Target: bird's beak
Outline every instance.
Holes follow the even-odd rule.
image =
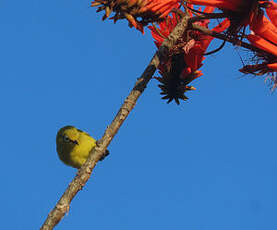
[[[79,145],[78,141],[76,140],[71,142],[75,143],[73,144]]]

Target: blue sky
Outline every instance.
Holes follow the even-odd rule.
[[[173,103],[168,105],[161,100],[156,80],[152,80],[130,115],[109,147],[111,154],[106,160],[98,164],[89,182],[73,201],[69,213],[55,229],[84,229],[136,229],[245,230],[276,229],[277,186],[276,127],[275,123],[277,115],[276,94],[272,94],[262,78],[243,77],[237,70],[242,66],[238,53],[250,56],[245,52],[227,45],[223,51],[206,59],[202,68],[204,75],[193,83],[197,90],[188,94],[190,99],[179,106]],[[96,14],[95,9],[89,8],[89,1],[53,1],[3,1],[0,5],[1,50],[0,55],[1,147],[2,162],[1,171],[2,188],[0,199],[1,205],[0,214],[2,218],[1,225],[3,229],[38,229],[77,171],[59,162],[55,148],[55,138],[57,130],[64,125],[73,125],[88,132],[96,138],[100,138],[156,50],[148,30],[145,35],[127,27],[125,20],[114,25],[111,21],[101,22],[102,13]]]

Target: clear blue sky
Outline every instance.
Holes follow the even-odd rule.
[[[109,147],[111,154],[105,161],[98,164],[89,182],[73,201],[69,213],[56,228],[61,230],[90,229],[102,230],[107,229],[130,230],[153,229],[166,230],[170,229],[205,230],[249,230],[276,229],[277,181],[276,131],[277,101],[276,93],[272,95],[262,78],[243,77],[237,70],[242,66],[237,50],[228,45],[223,51],[206,59],[202,68],[204,75],[193,84],[198,90],[188,94],[190,100],[178,106],[173,103],[168,105],[161,100],[156,80],[151,81],[145,92]],[[38,229],[77,171],[59,162],[55,148],[55,138],[57,130],[64,125],[73,125],[88,132],[96,138],[100,138],[106,127],[112,120],[123,101],[156,50],[148,30],[144,36],[134,29],[129,29],[125,20],[114,25],[111,21],[101,22],[102,15],[89,7],[89,0],[69,1],[62,0],[36,1],[4,1],[0,2],[0,47],[1,79],[0,90],[1,112],[1,181],[0,212],[2,229]],[[238,51],[243,55],[250,56],[246,52]]]

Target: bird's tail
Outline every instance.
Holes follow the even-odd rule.
[[[99,161],[103,161],[110,153],[109,150],[106,150],[104,154],[99,160]]]

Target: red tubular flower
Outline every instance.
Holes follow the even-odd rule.
[[[228,10],[232,10],[234,11],[241,7],[243,5],[246,0],[188,0],[187,2],[197,5],[211,6],[214,7]]]
[[[264,55],[260,55],[264,58],[264,62],[261,64],[251,65],[247,65],[243,67],[243,68],[239,70],[244,73],[250,73],[254,74],[261,75],[269,73],[277,72],[277,46],[257,35],[251,34],[247,36],[247,37],[251,44],[269,53],[270,54],[266,56]]]
[[[272,23],[277,27],[277,3],[275,3],[272,1],[271,1],[268,3],[269,5],[266,9],[267,14]]]
[[[267,64],[267,67],[271,70],[277,72],[277,62],[275,63]]]
[[[98,7],[97,12],[105,10],[105,14],[103,17],[103,21],[110,16],[111,12],[115,13],[113,17],[110,18],[115,22],[120,19],[128,19],[130,27],[134,26],[137,29],[144,33],[143,27],[150,23],[157,22],[161,22],[174,8],[178,8],[180,4],[179,3],[180,0],[94,0],[91,5],[92,7],[96,6]]]
[[[275,89],[277,85],[277,26],[265,17],[262,11],[260,11],[250,24],[250,28],[253,32],[247,36],[247,38],[253,46],[257,47],[266,52],[267,53],[257,53],[258,56],[264,60],[261,64],[257,64],[247,65],[243,67],[240,71],[247,74],[249,73],[257,75],[262,75],[267,74],[271,80],[272,84],[272,89]],[[274,16],[277,15],[276,12],[271,12],[273,8],[274,4],[270,2],[271,6],[266,9],[269,18],[274,20]]]
[[[253,45],[263,50],[276,56],[277,58],[277,46],[268,41],[257,35],[251,34],[247,36],[247,38],[251,43]]]
[[[205,35],[200,32],[192,30],[188,30],[173,48],[169,52],[169,57],[161,63],[158,67],[161,77],[155,77],[161,83],[159,86],[162,90],[161,94],[165,96],[161,99],[168,99],[168,103],[174,99],[178,105],[180,99],[185,100],[189,99],[185,95],[186,90],[187,91],[196,89],[192,86],[189,86],[190,82],[203,75],[199,68],[203,65],[202,62],[204,59],[204,54],[213,38],[212,36]],[[150,26],[151,32],[157,47],[161,45],[164,40],[172,31],[179,21],[179,17],[173,12],[172,17],[168,16],[166,21],[159,23],[159,29],[153,26]],[[228,18],[211,30],[218,32],[222,32],[230,25]],[[207,28],[210,20],[203,20],[195,23]],[[214,12],[214,7],[206,7],[204,11],[206,13]]]
[[[237,39],[242,39],[244,34],[245,29],[250,23],[255,24],[253,21],[258,15],[262,8],[269,6],[268,0],[264,1],[258,0],[186,0],[191,3],[208,6],[212,6],[217,8],[223,11],[223,12],[230,21],[231,24],[228,30],[228,35]],[[238,32],[243,31],[243,34]]]
[[[262,11],[260,11],[256,18],[252,20],[252,21],[250,24],[250,28],[255,34],[272,43],[277,45],[277,27],[267,19]]]
[[[255,64],[246,65],[240,69],[241,72],[247,74],[262,75],[267,74],[271,79],[273,83],[273,87],[274,89],[277,85],[276,75],[277,71],[277,30],[276,21],[274,21],[277,17],[277,4],[272,1],[262,1],[252,0],[257,2],[255,5],[259,7],[253,7],[252,13],[252,17],[248,19],[249,26],[251,30],[251,34],[246,36],[252,45],[266,52],[258,52],[255,54],[258,58]],[[269,19],[264,15],[262,8],[265,8]]]
[[[240,71],[244,73],[251,73],[257,75],[270,74],[275,88],[277,85],[277,78],[276,74],[277,66],[277,4],[272,1],[264,0],[266,1],[256,0],[188,0],[189,3],[216,7],[223,11],[227,16],[231,23],[227,34],[234,37],[243,39],[244,37],[239,34],[239,31],[249,25],[252,33],[246,37],[252,45],[265,51],[255,54],[259,57],[259,61],[263,59],[262,63],[249,65],[244,66]],[[263,8],[265,7],[269,20],[264,14]]]
[[[155,27],[151,26],[149,26],[152,36],[153,37],[155,41],[154,42],[158,49],[160,47],[165,38],[167,38],[169,35],[173,30],[177,24],[179,19],[177,15],[174,13],[173,12],[172,17],[170,16],[167,17],[166,21],[161,22],[159,25],[160,29],[156,29]]]
[[[151,12],[158,14],[160,18],[164,18],[165,17],[171,12],[173,8],[178,8],[179,4],[179,1],[167,0],[148,0],[145,6],[141,8],[140,12],[142,13],[146,13]]]

